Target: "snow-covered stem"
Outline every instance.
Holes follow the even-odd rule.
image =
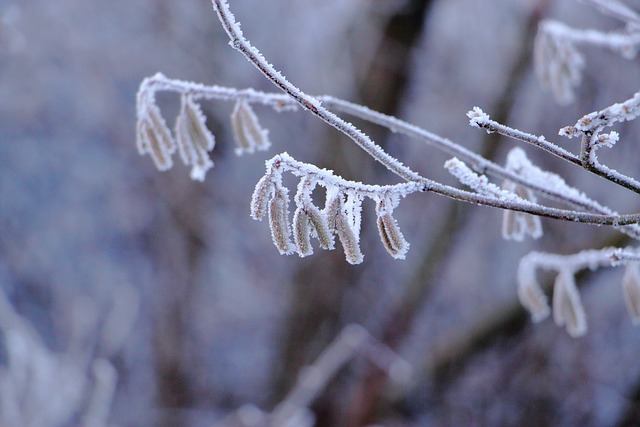
[[[546,21],[541,24],[541,31],[547,32],[553,36],[568,40],[576,44],[583,44],[608,48],[613,51],[622,52],[626,49],[630,49],[639,44],[640,44],[640,31],[622,32],[618,31],[610,32],[604,32],[591,29],[587,29],[583,30],[570,27],[563,23],[556,21]]]
[[[640,215],[606,215],[555,208],[513,198],[505,198],[497,196],[480,194],[463,190],[426,179],[417,183],[397,184],[393,186],[383,186],[369,185],[343,179],[332,174],[328,177],[321,168],[294,160],[285,153],[273,158],[270,162],[280,168],[279,162],[298,176],[307,176],[310,172],[316,175],[319,182],[328,182],[332,185],[355,189],[373,195],[382,191],[397,190],[401,193],[408,194],[417,191],[433,192],[457,200],[475,204],[516,211],[556,219],[603,225],[613,225],[617,226],[640,223]]]
[[[640,15],[630,8],[618,0],[580,0],[586,3],[590,3],[596,7],[597,7],[600,12],[620,20],[635,27],[640,28]]]
[[[334,174],[328,170],[319,168],[313,165],[298,161],[285,152],[277,155],[267,162],[268,168],[267,173],[273,173],[274,169],[291,172],[294,176],[310,178],[325,187],[334,187],[346,192],[352,191],[371,198],[376,198],[383,197],[393,194],[397,196],[404,197],[412,193],[425,190],[420,183],[413,182],[382,186],[380,185],[370,185],[355,181],[350,181]]]
[[[476,127],[484,129],[489,133],[496,133],[514,139],[522,141],[537,147],[573,164],[581,167],[581,161],[578,156],[546,140],[545,136],[537,136],[515,129],[492,120],[489,115],[485,113],[478,107],[473,107],[475,108],[467,113],[470,120],[470,125]]]
[[[617,265],[622,264],[629,262],[635,262],[640,261],[640,249],[636,248],[617,248],[610,252],[610,258],[613,264],[613,265]]]
[[[640,182],[600,163],[597,156],[597,150],[603,147],[611,147],[620,139],[616,131],[608,134],[600,134],[604,129],[617,123],[636,119],[640,114],[640,92],[636,92],[632,97],[620,103],[614,104],[599,111],[592,112],[579,119],[575,125],[562,128],[558,134],[571,138],[581,136],[581,150],[580,159],[582,167],[606,179],[640,194]]]
[[[614,247],[609,247],[595,250],[586,250],[570,255],[561,255],[535,251],[528,254],[521,259],[521,264],[527,264],[534,265],[537,269],[557,271],[568,269],[574,272],[585,269],[589,269],[594,270],[600,267],[605,267],[612,266],[612,255],[619,249]]]
[[[617,104],[599,112],[595,112],[583,117],[575,126],[569,126],[561,129],[560,134],[565,136],[572,137],[582,134],[581,154],[578,156],[548,141],[542,136],[536,136],[499,123],[493,120],[478,107],[469,112],[471,126],[482,128],[489,132],[495,132],[507,137],[525,142],[535,146],[573,164],[581,167],[609,181],[640,194],[640,182],[628,176],[618,172],[597,162],[596,149],[609,144],[603,140],[611,138],[612,140],[618,138],[615,132],[606,138],[598,133],[603,127],[611,125],[617,121],[629,120],[631,119],[622,119],[620,114],[614,116],[608,114],[614,106],[621,106],[616,111],[623,110],[627,117],[635,118],[638,114],[638,104],[640,100],[640,91],[634,97],[622,104]],[[596,118],[602,118],[597,120],[598,126],[580,125],[581,121],[591,123]]]

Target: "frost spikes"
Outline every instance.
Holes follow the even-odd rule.
[[[157,105],[151,104],[144,111],[143,117],[139,120],[138,127],[138,148],[140,154],[149,153],[153,160],[158,170],[163,171],[170,169],[173,165],[171,156],[175,150],[175,143]]]
[[[268,131],[263,129],[260,124],[257,117],[249,104],[246,100],[239,99],[236,103],[233,111],[231,114],[231,120],[235,139],[237,146],[235,153],[240,155],[246,152],[252,153],[256,150],[266,150],[271,146],[268,136]]]
[[[586,317],[575,282],[573,272],[565,270],[561,270],[558,275],[554,284],[553,301],[553,314],[555,322],[558,326],[566,326],[567,331],[571,337],[578,337],[584,335],[587,329]]]
[[[290,228],[288,222],[288,203],[287,196],[284,189],[276,189],[274,196],[269,203],[269,221],[273,242],[281,254],[291,254],[293,251],[293,246],[290,240]]]
[[[185,165],[192,165],[191,178],[199,181],[203,181],[208,170],[213,167],[213,163],[209,157],[208,152],[214,148],[215,143],[215,139],[213,135],[206,126],[206,118],[198,104],[189,96],[183,96],[181,102],[181,107],[180,112],[176,121],[175,131],[178,148],[182,160]]]
[[[634,325],[640,325],[640,267],[638,263],[629,263],[626,267],[622,282],[623,292],[624,297],[627,309]]]

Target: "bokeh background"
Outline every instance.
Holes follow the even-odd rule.
[[[622,270],[608,269],[585,273],[578,279],[590,326],[587,336],[574,340],[548,320],[534,326],[516,299],[515,275],[519,258],[533,249],[567,254],[630,242],[610,228],[543,220],[545,235],[535,242],[504,242],[500,236],[501,214],[494,209],[465,205],[427,194],[411,195],[394,211],[411,248],[405,261],[392,260],[378,241],[373,206],[365,203],[362,241],[365,263],[354,267],[345,262],[341,248],[302,259],[277,255],[266,224],[250,220],[247,207],[255,184],[264,173],[264,161],[279,151],[366,183],[391,183],[397,180],[336,132],[303,112],[279,113],[256,106],[262,124],[270,130],[271,152],[236,157],[229,121],[232,104],[211,101],[202,105],[218,143],[211,155],[215,165],[204,183],[192,182],[182,164],[162,174],[135,149],[135,94],[142,79],[159,71],[170,77],[242,88],[275,89],[229,45],[207,0],[137,0],[0,0],[0,285],[4,295],[0,300],[0,418],[6,427],[98,425],[129,426],[213,426],[247,403],[269,412],[292,387],[304,365],[311,364],[348,323],[358,323],[415,367],[410,384],[389,384],[385,373],[358,356],[337,374],[311,406],[318,426],[577,426],[628,426],[640,424],[640,332],[627,317],[620,286]],[[469,127],[465,112],[477,105],[498,120],[577,149],[575,140],[561,141],[556,132],[584,114],[630,97],[639,88],[640,64],[599,48],[582,47],[588,65],[574,105],[559,107],[533,76],[531,47],[539,20],[552,17],[580,28],[617,29],[620,23],[575,0],[233,0],[231,5],[246,34],[272,63],[307,93],[335,95],[408,120],[501,162],[516,143]],[[353,121],[390,152],[427,177],[453,183],[441,166],[448,157],[422,144],[359,121]],[[638,197],[525,146],[534,162],[559,174],[597,199],[623,212],[639,211]],[[622,141],[602,159],[620,171],[639,176],[638,122],[617,126]],[[178,97],[166,93],[157,99],[169,124],[178,109]]]

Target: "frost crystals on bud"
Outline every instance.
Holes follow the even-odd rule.
[[[291,254],[293,251],[293,246],[290,240],[290,229],[288,221],[288,199],[285,188],[277,188],[274,195],[269,204],[269,221],[273,242],[281,254]]]
[[[383,244],[388,253],[395,259],[404,259],[409,248],[409,244],[405,239],[398,226],[397,221],[393,218],[390,203],[388,200],[381,200],[377,202],[376,210],[378,215],[377,220],[377,225],[380,237]]]
[[[138,150],[141,155],[149,153],[153,160],[158,170],[163,171],[170,169],[173,165],[171,155],[175,152],[175,143],[158,107],[154,104],[149,104],[140,115],[138,122],[138,129],[137,133],[138,139]]]
[[[586,316],[576,286],[573,272],[568,270],[561,270],[558,275],[554,284],[553,301],[553,312],[555,323],[559,326],[565,326],[570,336],[575,338],[584,335],[587,330]]]
[[[250,216],[255,220],[261,220],[267,212],[269,201],[274,193],[274,187],[271,174],[267,174],[260,179],[256,185],[250,205]]]
[[[207,153],[214,148],[215,140],[213,135],[206,126],[206,119],[199,105],[195,103],[191,96],[184,95],[182,99],[180,112],[176,121],[175,132],[180,155],[182,160],[185,165],[192,165],[191,178],[195,180],[203,181],[206,173],[214,165]]]
[[[262,128],[257,117],[249,104],[246,100],[239,99],[236,103],[233,111],[231,115],[231,120],[233,128],[234,136],[237,146],[235,153],[240,155],[246,152],[252,153],[256,150],[266,150],[271,146],[268,136],[268,131]]]
[[[623,291],[624,297],[628,312],[634,325],[640,325],[640,267],[638,263],[629,263],[626,267],[622,282]]]

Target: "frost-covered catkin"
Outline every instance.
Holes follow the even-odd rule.
[[[236,103],[233,111],[231,115],[231,120],[234,134],[234,138],[237,145],[235,152],[239,155],[245,153],[252,153],[256,150],[266,150],[271,146],[268,136],[268,131],[262,128],[256,115],[250,105],[246,100],[239,99]]]
[[[550,309],[547,297],[542,290],[536,278],[535,271],[535,265],[527,260],[527,258],[523,258],[519,265],[517,278],[518,286],[517,291],[520,302],[531,314],[533,322],[539,322],[548,317],[550,313]]]
[[[558,275],[554,284],[553,301],[553,312],[555,323],[559,326],[565,326],[569,335],[575,338],[584,335],[587,330],[587,326],[586,317],[575,282],[574,273],[568,270],[561,270]]]
[[[405,239],[399,228],[395,219],[390,213],[384,213],[386,214],[379,215],[377,219],[377,224],[379,233],[381,240],[387,251],[393,258],[400,259],[404,259],[409,248],[409,244]]]
[[[543,233],[542,229],[542,225],[539,217],[532,215],[515,211],[505,210],[503,214],[502,231],[502,235],[505,240],[522,241],[528,235],[536,240],[541,237]],[[527,188],[521,185],[516,184],[511,181],[507,180],[503,184],[503,189],[512,192],[522,199],[535,203],[536,199],[532,192]]]
[[[170,169],[173,164],[171,156],[175,151],[175,144],[170,131],[158,107],[152,104],[146,107],[143,115],[138,124],[139,129],[138,136],[141,140],[138,146],[140,154],[144,154],[149,153],[153,160],[158,170],[163,171]]]
[[[316,236],[322,249],[329,250],[334,249],[334,238],[328,226],[326,218],[320,210],[315,205],[305,205],[305,209]]]
[[[332,188],[328,188],[327,193],[325,207],[323,211],[325,216],[327,220],[327,224],[328,228],[332,231],[336,229],[336,219],[338,214],[342,209],[344,196],[340,193],[338,189]]]
[[[345,212],[340,210],[336,216],[335,220],[336,230],[344,251],[347,262],[351,264],[358,264],[362,263],[364,258],[359,245],[359,236],[355,234],[354,229],[353,229]]]
[[[273,242],[276,247],[281,254],[291,254],[293,251],[293,246],[290,240],[290,229],[288,221],[288,203],[287,196],[284,189],[276,189],[275,193],[269,204],[269,221]]]
[[[311,231],[309,217],[302,207],[298,207],[294,213],[293,224],[294,226],[293,235],[296,251],[300,257],[305,257],[313,254],[313,249],[310,242],[310,237]]]
[[[560,34],[568,28],[557,22],[546,21],[541,23],[534,44],[534,62],[536,74],[542,85],[551,90],[557,102],[562,105],[570,104],[575,98],[574,88],[580,84],[585,61],[572,42]]]
[[[175,127],[176,139],[180,155],[184,165],[192,165],[191,178],[195,180],[203,181],[207,171],[213,167],[213,163],[210,159],[208,153],[215,147],[215,140],[213,135],[206,126],[206,118],[198,104],[189,96],[183,96],[182,100],[180,113],[177,118]]]
[[[622,282],[623,292],[624,297],[627,309],[634,325],[640,325],[640,265],[637,263],[629,263],[626,267]]]
[[[250,205],[250,216],[255,220],[261,220],[267,212],[268,206],[274,190],[274,186],[271,174],[267,174],[260,179],[256,185],[252,197]]]

